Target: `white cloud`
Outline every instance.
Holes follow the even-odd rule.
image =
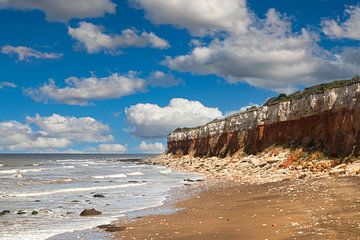
[[[162,63],[174,70],[203,75],[213,74],[224,78],[230,83],[241,82],[245,82],[251,85],[259,87],[272,89],[281,92],[290,92],[300,85],[308,85],[323,81],[339,78],[349,78],[359,73],[360,62],[348,62],[341,53],[337,54],[332,54],[328,51],[319,47],[317,43],[317,37],[304,29],[299,33],[293,33],[291,30],[291,23],[273,9],[270,9],[267,14],[264,20],[258,19],[249,27],[247,32],[232,31],[224,38],[215,38],[208,45],[194,47],[189,54],[173,57],[169,57]]]
[[[112,74],[109,76],[101,78],[95,77],[83,78],[71,77],[65,80],[66,87],[62,88],[56,86],[54,81],[52,80],[37,89],[27,89],[26,93],[35,100],[38,101],[46,102],[50,100],[71,105],[87,105],[92,100],[99,100],[119,98],[128,95],[145,90],[145,81],[142,79],[137,77],[135,73],[131,72],[127,75],[120,75],[116,73]]]
[[[128,150],[126,145],[118,144],[101,144],[96,148],[96,152],[103,153],[123,153],[128,151],[126,150]]]
[[[34,117],[27,117],[27,122],[34,124],[47,133],[48,137],[49,136],[59,137],[68,139],[72,141],[89,142],[103,142],[110,141],[114,138],[109,134],[110,129],[108,126],[90,117],[86,117],[80,118],[63,116],[56,114],[51,115],[53,116],[45,117],[41,117],[39,114]]]
[[[16,46],[6,45],[1,48],[1,52],[8,55],[12,56],[17,55],[18,60],[21,61],[28,61],[32,58],[39,59],[54,59],[61,58],[64,54],[54,53],[41,52],[28,47],[22,46]]]
[[[322,29],[325,34],[331,38],[346,38],[351,39],[360,40],[360,6],[350,6],[345,10],[345,14],[349,16],[347,20],[341,23],[338,22],[334,20],[328,19],[323,20],[322,23]]]
[[[27,122],[23,123],[16,121],[10,121],[0,122],[0,150],[5,151],[32,151],[61,149],[67,147],[68,147],[74,143],[89,142],[103,142],[112,140],[112,137],[109,132],[110,131],[109,127],[89,117],[81,118],[70,117],[53,114],[52,116],[46,117],[42,117],[38,115],[34,117],[27,117]]]
[[[169,73],[165,73],[161,71],[155,71],[150,74],[148,82],[148,85],[158,87],[169,87],[176,86],[182,83],[182,80],[175,77],[173,74]]]
[[[159,37],[155,34],[151,32],[144,32],[140,33],[135,29],[126,29],[121,32],[121,34],[115,34],[111,35],[104,32],[104,29],[100,26],[95,25],[91,23],[85,22],[80,22],[79,27],[75,28],[68,27],[68,34],[73,38],[78,41],[75,47],[85,49],[89,53],[97,53],[101,51],[104,51],[108,53],[117,53],[118,48],[141,47],[150,47],[155,48],[164,49],[169,47],[169,43],[165,40]]]
[[[11,82],[0,82],[0,89],[7,88],[16,88],[17,86],[17,85]]]
[[[129,131],[133,133],[135,136],[143,138],[161,138],[167,136],[170,132],[179,127],[195,127],[206,123],[216,118],[221,118],[223,113],[217,108],[206,107],[198,101],[193,101],[180,98],[173,98],[167,106],[161,108],[159,105],[147,103],[144,104],[140,103],[125,109],[125,111],[128,123],[131,125]]]
[[[164,145],[164,144],[158,142],[152,143],[147,143],[144,141],[142,141],[139,146],[138,149],[144,153],[163,153],[166,149]]]
[[[12,151],[17,150],[27,150],[61,148],[69,146],[71,142],[67,139],[64,138],[48,137],[46,132],[39,131],[35,131],[29,126],[25,124],[15,121],[10,121],[6,122],[0,122],[0,150]]]
[[[66,22],[73,18],[78,18],[101,17],[107,13],[114,14],[116,10],[116,5],[112,1],[108,0],[45,0],[0,0],[0,9],[11,9],[27,11],[36,10],[40,10],[46,13],[47,20],[52,21]]]
[[[187,29],[194,35],[198,35],[200,36],[215,33],[219,31],[234,31],[234,30],[243,32],[247,30],[247,27],[250,22],[250,16],[246,4],[246,0],[229,0],[225,1],[219,0],[199,0],[195,1],[191,0],[173,0],[169,1],[159,0],[131,0],[131,2],[138,8],[144,9],[146,18],[157,24],[171,24],[181,28]]]

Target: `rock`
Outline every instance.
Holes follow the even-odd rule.
[[[252,158],[251,160],[250,158],[250,163],[254,165],[256,167],[262,167],[266,165],[266,162],[264,160],[257,158]]]
[[[97,226],[98,228],[103,229],[108,232],[118,232],[123,231],[127,228],[120,226],[116,226],[112,224],[106,224],[108,225],[103,225]]]
[[[96,198],[105,198],[105,196],[101,194],[94,194],[93,197]]]
[[[360,163],[352,163],[354,164],[349,164],[346,168],[346,172],[352,174],[359,174],[360,172]]]
[[[20,210],[16,213],[19,215],[23,215],[27,213],[26,212],[22,210]]]
[[[266,162],[269,164],[271,164],[276,163],[282,160],[282,159],[274,157],[272,157],[267,159],[266,158]]]
[[[338,169],[332,169],[329,171],[329,175],[333,175],[334,176],[346,173],[346,170],[344,169],[340,168]]]
[[[99,211],[93,208],[94,209],[87,209],[83,210],[80,214],[80,216],[94,216],[103,214]]]
[[[33,215],[37,215],[39,212],[35,210],[34,211],[33,210],[31,214]]]
[[[139,183],[139,181],[131,180],[129,180],[128,183]]]
[[[345,163],[343,164],[341,164],[334,167],[333,169],[345,169],[347,166]]]
[[[5,214],[10,214],[10,211],[8,210],[4,210],[0,212],[0,216],[7,215]]]

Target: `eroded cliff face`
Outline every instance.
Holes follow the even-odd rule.
[[[217,156],[222,157],[231,156],[237,153],[245,152],[253,154],[259,152],[272,145],[280,145],[288,147],[301,146],[322,150],[332,156],[346,156],[352,154],[360,156],[360,79],[356,78],[339,87],[335,87],[313,93],[304,92],[298,97],[287,100],[282,100],[257,108],[235,114],[223,119],[213,121],[203,126],[187,129],[179,129],[168,135],[168,153],[180,155],[190,155],[202,157]]]

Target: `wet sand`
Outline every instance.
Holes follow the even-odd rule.
[[[184,240],[197,239],[201,240],[222,239],[230,240],[235,239],[335,239],[360,239],[360,181],[358,177],[326,178],[286,181],[257,185],[217,186],[200,193],[191,199],[179,202],[174,207],[183,209],[172,214],[166,215],[152,215],[129,221],[122,220],[114,225],[124,227],[115,232],[114,239],[173,239]]]

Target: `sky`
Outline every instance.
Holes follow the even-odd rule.
[[[0,0],[0,152],[121,153],[158,153],[166,150],[166,136],[177,127],[194,127],[252,106],[262,105],[268,98],[283,93],[290,93],[311,85],[338,79],[348,79],[360,73],[360,2],[351,0],[305,0],[301,1],[277,0],[170,0]]]

